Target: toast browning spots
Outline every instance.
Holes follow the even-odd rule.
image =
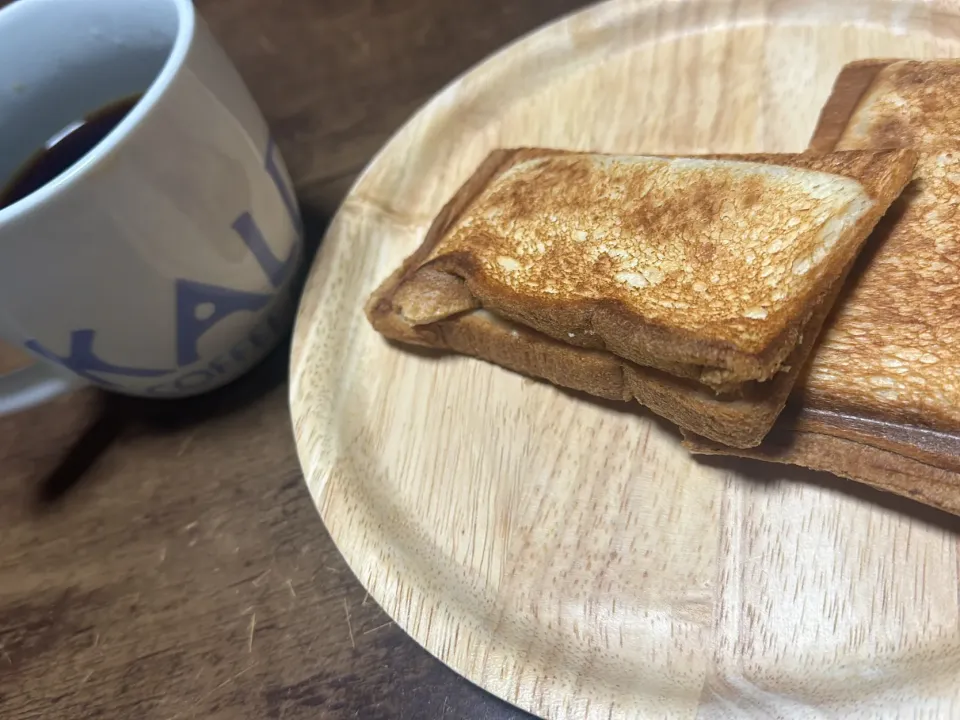
[[[956,152],[945,150],[922,153],[916,171],[916,179],[907,194],[898,222],[892,227],[825,335],[806,382],[806,395],[810,406],[826,406],[956,431],[960,430],[960,239],[957,229],[960,195],[960,147]]]
[[[498,176],[440,241],[427,262],[464,279],[482,304],[572,344],[596,345],[593,335],[624,358],[643,363],[652,355],[667,361],[712,364],[731,369],[756,358],[756,373],[744,372],[741,380],[767,376],[786,353],[776,345],[794,345],[784,337],[838,270],[830,264],[847,259],[856,240],[849,231],[875,203],[858,181],[841,175],[749,162],[569,154],[520,161]],[[617,348],[616,337],[591,323],[590,304],[615,305],[625,320],[674,335],[661,344],[637,331]]]
[[[921,62],[900,60],[878,71],[836,142],[838,148],[870,148],[911,145],[920,153],[913,180],[896,211],[898,218],[828,330],[813,362],[806,385],[806,404],[960,432],[960,213],[960,112],[949,98],[960,97],[960,62],[953,60]]]
[[[955,147],[960,136],[960,114],[953,99],[960,96],[960,60],[917,61],[901,60],[897,61],[865,61],[847,66],[855,70],[859,66],[879,68],[866,91],[860,98],[835,145],[836,149],[848,148],[913,147],[917,149],[926,148]]]
[[[626,158],[535,150],[496,151],[441,211],[420,248],[372,295],[366,311],[375,329],[394,339],[476,355],[517,371],[605,397],[634,398],[682,426],[732,445],[755,446],[774,422],[865,237],[908,180],[916,157],[908,150],[698,159]],[[784,284],[768,282],[770,277],[789,278]],[[721,388],[731,396],[717,397],[712,390]]]

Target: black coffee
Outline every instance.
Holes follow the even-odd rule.
[[[69,125],[47,141],[42,149],[38,150],[0,191],[0,209],[19,201],[47,184],[78,161],[98,144],[129,112],[140,98],[140,94],[116,101]]]

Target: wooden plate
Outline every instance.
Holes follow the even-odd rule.
[[[332,224],[302,300],[292,361],[291,403],[299,452],[311,492],[327,528],[360,581],[401,627],[438,658],[489,691],[532,712],[551,718],[960,717],[960,616],[957,526],[948,518],[826,476],[759,464],[701,464],[686,455],[673,429],[628,406],[597,403],[468,358],[431,356],[391,346],[371,330],[360,309],[370,290],[418,245],[432,216],[490,149],[500,146],[536,145],[623,152],[679,153],[802,150],[840,66],[858,57],[942,57],[960,53],[960,10],[952,3],[825,0],[609,2],[564,19],[509,47],[443,90],[397,134],[358,181]]]

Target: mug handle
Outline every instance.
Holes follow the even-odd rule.
[[[0,416],[17,412],[46,402],[60,395],[86,384],[78,378],[68,375],[54,367],[43,362],[36,362],[31,365],[0,376]]]

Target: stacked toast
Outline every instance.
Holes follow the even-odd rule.
[[[745,455],[824,469],[960,512],[960,441],[954,434],[960,424],[960,241],[953,216],[960,201],[960,156],[950,147],[960,128],[951,109],[936,100],[960,83],[960,62],[866,61],[844,68],[822,113],[810,150],[802,154],[734,155],[689,158],[609,155],[530,148],[494,151],[439,213],[419,248],[371,295],[366,312],[375,329],[393,340],[468,354],[519,372],[608,399],[637,401],[679,426],[693,452]]]
[[[685,443],[696,452],[745,455],[829,471],[960,514],[960,131],[960,115],[946,99],[960,89],[960,60],[916,61],[869,60],[844,67],[823,110],[810,146],[817,153],[856,148],[913,147],[919,156],[912,181],[887,216],[830,321],[783,417],[758,448],[734,451],[705,437],[688,432]]]

